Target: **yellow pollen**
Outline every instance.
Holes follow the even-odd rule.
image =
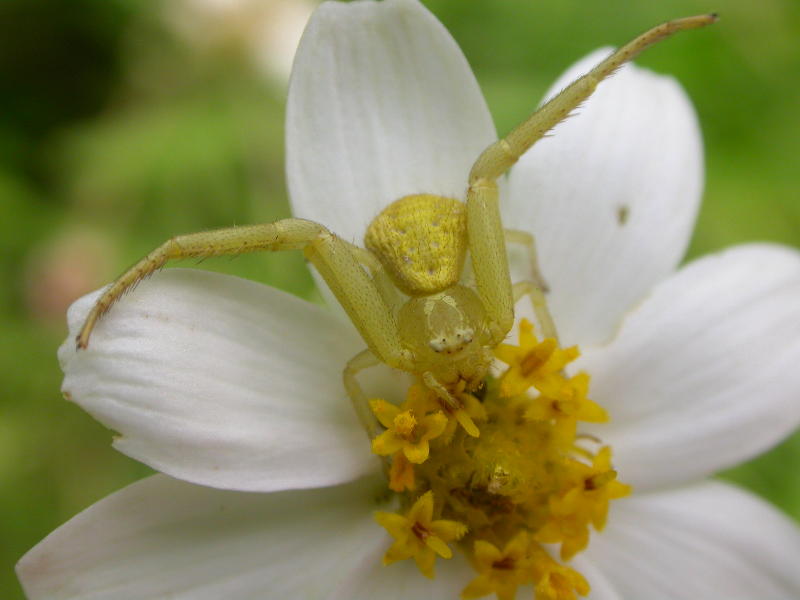
[[[393,423],[394,429],[398,435],[408,438],[411,437],[417,422],[411,411],[405,411],[400,413],[394,418]]]
[[[441,404],[434,393],[421,384],[412,385],[403,404],[397,405],[376,398],[369,404],[385,431],[372,439],[373,452],[385,457],[390,489],[398,493],[405,510],[398,513],[377,513],[376,518],[395,539],[384,557],[385,565],[412,557],[423,574],[432,578],[436,556],[445,560],[453,556],[449,544],[457,541],[477,573],[461,592],[464,600],[495,594],[499,600],[514,600],[519,586],[532,584],[536,600],[574,600],[589,593],[589,585],[582,575],[550,555],[543,544],[555,545],[563,562],[587,547],[593,531],[604,528],[610,501],[630,493],[630,487],[617,481],[609,446],[601,447],[599,438],[578,432],[582,422],[607,422],[608,414],[588,397],[590,377],[584,372],[569,377],[564,370],[579,355],[577,348],[560,349],[554,340],[538,341],[529,322],[521,321],[519,345],[503,344],[494,350],[497,358],[508,366],[496,377],[488,376],[477,394],[465,393],[465,381],[454,385],[451,392],[462,408],[454,410]]]

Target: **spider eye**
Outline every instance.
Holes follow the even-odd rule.
[[[474,336],[474,332],[472,328],[458,328],[451,334],[429,340],[429,346],[434,352],[439,353],[453,354],[459,352],[472,342]]]
[[[448,346],[446,338],[442,337],[442,338],[430,340],[429,345],[431,349],[435,352],[440,353],[445,351]]]

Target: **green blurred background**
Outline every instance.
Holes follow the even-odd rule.
[[[22,598],[11,568],[18,558],[51,530],[88,505],[149,472],[147,468],[110,449],[111,434],[76,407],[62,400],[56,350],[65,336],[64,311],[74,298],[106,282],[173,233],[272,220],[288,215],[283,172],[282,124],[286,82],[294,38],[312,6],[301,0],[169,0],[165,2],[125,0],[4,0],[0,1],[0,315],[0,598]],[[796,0],[726,1],[663,0],[659,2],[556,0],[550,2],[430,0],[426,3],[451,31],[475,69],[502,134],[527,115],[556,76],[573,61],[597,46],[622,43],[648,26],[673,17],[718,10],[723,19],[711,29],[682,35],[650,51],[638,62],[679,78],[695,102],[705,134],[708,173],[705,202],[691,248],[692,257],[743,241],[768,240],[800,246],[797,161],[800,132],[800,3]],[[795,518],[800,518],[800,439],[797,435],[769,453],[724,475],[762,494]],[[204,268],[239,274],[312,298],[312,283],[299,256],[292,253],[205,261]]]

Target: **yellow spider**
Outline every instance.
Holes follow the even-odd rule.
[[[514,322],[514,302],[524,295],[529,295],[545,337],[557,337],[545,301],[543,280],[538,271],[533,237],[526,233],[504,229],[500,218],[497,181],[530,147],[588,98],[601,81],[649,46],[677,32],[704,26],[717,20],[713,13],[665,22],[634,39],[563,90],[503,138],[487,147],[474,162],[467,180],[466,202],[428,194],[410,195],[394,201],[373,220],[365,234],[365,250],[342,239],[320,224],[302,219],[286,219],[267,224],[244,226],[178,236],[168,240],[119,277],[98,299],[76,339],[78,348],[87,348],[95,323],[127,290],[172,259],[240,254],[249,252],[300,249],[321,274],[366,343],[367,349],[353,357],[344,369],[344,385],[370,438],[379,431],[355,374],[380,362],[414,375],[433,391],[449,413],[461,409],[458,393],[476,390],[482,383],[493,360],[492,350],[505,339]],[[506,251],[507,242],[525,244],[532,266],[532,280],[511,283]],[[465,268],[467,253],[470,257],[470,269]]]

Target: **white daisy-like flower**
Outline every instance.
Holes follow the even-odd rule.
[[[795,250],[767,244],[745,245],[678,267],[694,222],[702,189],[702,150],[698,124],[685,94],[674,80],[628,65],[600,88],[575,117],[561,124],[515,165],[502,188],[503,222],[535,233],[552,310],[564,343],[581,345],[578,367],[592,375],[592,397],[611,415],[611,423],[587,428],[614,449],[615,468],[635,492],[613,504],[607,526],[569,564],[591,583],[591,599],[797,598],[800,594],[800,534],[791,521],[746,491],[706,478],[775,444],[800,422],[800,256]],[[423,578],[410,560],[384,567],[380,559],[392,541],[372,516],[387,500],[380,469],[342,387],[341,368],[364,345],[353,326],[339,315],[257,283],[194,270],[168,270],[152,277],[125,298],[97,325],[90,350],[76,353],[73,339],[98,294],[79,299],[69,311],[70,335],[60,350],[65,394],[118,434],[114,447],[162,472],[102,500],[59,528],[26,555],[16,569],[30,599],[170,598],[455,599],[476,575],[460,553],[438,562],[436,579]],[[463,55],[441,24],[415,0],[386,0],[380,3],[324,4],[311,18],[294,63],[287,115],[288,178],[295,215],[322,223],[347,240],[361,240],[370,221],[385,205],[405,195],[424,192],[463,199],[469,167],[496,135],[488,110]],[[390,399],[403,395],[407,379],[381,367],[365,387]],[[554,85],[551,94],[597,61],[597,52],[574,66]],[[475,552],[475,557],[492,556],[514,557],[515,548]]]

